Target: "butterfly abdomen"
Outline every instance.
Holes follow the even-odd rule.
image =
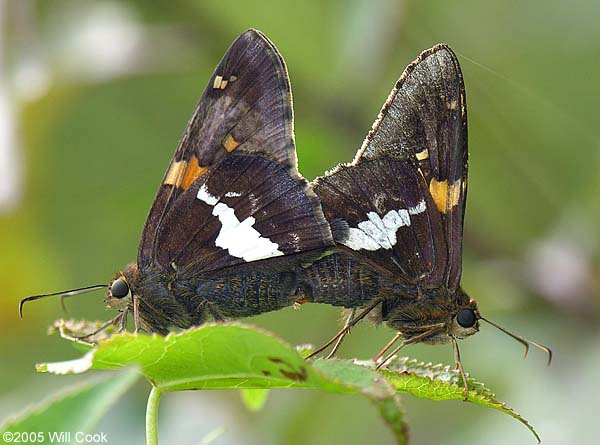
[[[293,303],[291,296],[295,293],[297,286],[296,272],[290,271],[262,271],[248,270],[229,274],[223,274],[217,277],[203,278],[195,283],[195,292],[191,299],[194,304],[187,304],[193,317],[199,316],[194,312],[201,312],[205,306],[210,307],[210,314],[205,314],[217,319],[226,319],[250,316],[283,308],[289,306]]]
[[[374,298],[381,296],[379,282],[379,278],[370,269],[366,268],[350,256],[341,253],[337,253],[319,260],[314,263],[303,272],[300,288],[302,292],[311,302],[328,304],[350,308],[363,306]]]

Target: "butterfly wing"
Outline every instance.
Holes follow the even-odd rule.
[[[156,243],[158,250],[154,262],[161,267],[179,270],[183,267],[194,272],[210,272],[254,261],[265,260],[323,249],[334,245],[329,226],[323,215],[319,201],[303,178],[291,174],[288,167],[261,155],[240,151],[227,157],[216,167],[203,176],[182,193],[165,217],[157,235]]]
[[[411,283],[419,281],[429,283],[441,280],[436,264],[446,262],[447,258],[440,215],[428,191],[426,182],[411,160],[399,160],[383,156],[376,159],[366,160],[357,165],[340,166],[334,172],[315,181],[314,188],[321,200],[325,216],[336,229],[347,224],[347,228],[334,230],[335,240],[350,249],[383,272],[388,272]]]
[[[422,53],[405,71],[396,84],[352,164],[337,169],[329,175],[317,180],[315,190],[321,199],[327,219],[343,218],[349,225],[348,235],[343,235],[340,242],[382,264],[395,273],[400,269],[402,276],[408,281],[417,281],[434,286],[445,285],[450,289],[456,289],[460,282],[461,270],[462,234],[467,182],[467,124],[465,90],[458,60],[452,51],[445,45],[440,44]]]
[[[162,181],[144,227],[138,251],[138,265],[144,267],[152,263],[158,254],[158,235],[165,223],[164,218],[196,180],[223,161],[230,154],[239,151],[261,154],[289,169],[290,174],[298,176],[293,130],[293,115],[290,85],[284,61],[274,45],[260,32],[251,29],[239,36],[233,43],[214,72],[188,124]]]

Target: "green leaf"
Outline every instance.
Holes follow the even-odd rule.
[[[249,410],[253,412],[257,412],[261,410],[264,406],[268,397],[269,389],[242,389],[240,392],[242,400],[245,405]]]
[[[130,388],[139,376],[135,371],[128,371],[117,375],[113,375],[100,379],[96,378],[83,384],[68,388],[34,406],[29,407],[19,415],[6,421],[0,428],[0,434],[7,432],[40,432],[44,434],[44,443],[50,442],[49,433],[66,431],[74,433],[79,431],[86,432],[92,432],[100,420],[126,390]],[[70,440],[75,440],[73,434]]]
[[[308,363],[296,349],[270,334],[252,327],[236,323],[219,324],[208,324],[179,333],[165,336],[126,333],[114,335],[78,359],[60,363],[43,363],[36,366],[39,371],[59,374],[84,372],[90,369],[112,370],[136,364],[140,371],[156,388],[158,392],[194,389],[227,389],[309,388],[338,393],[361,393],[373,401],[401,444],[406,437],[402,410],[397,393],[403,392],[431,400],[463,400],[464,389],[457,371],[441,365],[426,364],[405,358],[392,359],[387,369],[376,372],[371,361],[331,360],[317,359]],[[469,377],[469,401],[504,412],[525,424],[539,441],[539,437],[526,420],[497,399],[494,394],[481,383]],[[260,397],[255,393],[250,396],[256,404]]]
[[[395,389],[389,382],[374,370],[374,364],[370,362],[363,362],[335,359],[326,360],[320,359],[314,362],[315,367],[330,376],[351,385],[359,392],[366,396],[377,408],[382,418],[392,431],[398,445],[406,444],[408,437],[408,428],[404,420],[404,413],[400,398]]]
[[[395,357],[388,365],[387,369],[381,371],[395,389],[401,392],[407,392],[421,398],[432,400],[464,400],[464,388],[458,371],[447,366],[421,362],[405,357]],[[467,383],[469,390],[467,401],[504,412],[524,424],[531,432],[539,443],[541,439],[530,423],[519,414],[502,402],[497,399],[495,394],[482,383],[474,379],[467,374]]]
[[[290,387],[317,388],[339,392],[353,392],[342,384],[335,384],[312,368],[297,352],[294,348],[268,333],[236,323],[222,324],[208,324],[179,333],[165,336],[125,333],[114,335],[78,359],[65,362],[37,364],[38,371],[59,374],[76,374],[92,369],[113,370],[132,365],[138,365],[142,374],[162,392],[167,391],[195,389],[248,388],[286,388]]]

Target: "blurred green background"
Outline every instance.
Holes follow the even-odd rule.
[[[63,341],[45,335],[46,326],[63,315],[57,300],[28,305],[23,322],[18,320],[17,303],[22,296],[108,281],[114,271],[135,258],[141,227],[169,159],[210,74],[233,39],[250,26],[264,31],[286,59],[294,93],[297,144],[301,173],[311,179],[340,162],[351,160],[393,85],[407,64],[425,49],[441,41],[449,44],[460,56],[468,97],[470,145],[470,185],[466,219],[463,287],[478,300],[484,316],[554,348],[555,360],[550,369],[542,352],[535,351],[523,362],[521,345],[488,326],[461,344],[464,367],[532,422],[546,444],[596,443],[598,437],[600,352],[600,242],[598,224],[600,213],[600,86],[600,2],[587,1],[407,1],[329,0],[316,2],[278,1],[139,1],[0,1],[0,253],[0,420],[83,377],[60,377],[35,374],[34,362],[69,359],[79,355]],[[358,397],[295,391],[273,391],[263,412],[246,412],[236,391],[168,394],[161,404],[161,443],[195,444],[212,431],[225,427],[215,444],[391,444],[393,438],[368,402]],[[527,430],[506,415],[460,402],[435,403],[406,396],[404,400],[414,444],[534,443]],[[338,329],[339,313],[334,307],[304,305],[248,320],[273,331],[293,344],[323,342]],[[107,432],[111,444],[144,444],[144,409],[149,386],[141,383],[116,406],[98,429]],[[388,328],[357,327],[341,351],[341,356],[371,357],[393,334]],[[109,319],[99,292],[68,301],[68,316]],[[426,361],[453,363],[450,346],[412,346],[403,352]]]

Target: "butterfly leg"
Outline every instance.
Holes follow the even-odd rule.
[[[383,355],[389,350],[398,339],[402,337],[402,333],[398,332],[381,350],[372,360],[373,362],[378,363]]]
[[[225,321],[225,319],[218,312],[213,305],[209,302],[207,305],[207,308],[214,320],[216,322],[220,323]]]
[[[207,314],[206,316],[207,310],[207,300],[203,299],[197,306],[196,308],[196,312],[197,314],[193,320],[193,324],[195,325],[199,325],[203,324],[206,320]]]
[[[385,366],[396,353],[405,346],[412,343],[417,343],[433,334],[438,331],[445,326],[443,322],[427,326],[429,329],[421,333],[404,340],[388,355],[376,366],[376,370],[378,370]],[[394,337],[394,338],[384,349],[389,349],[394,342],[400,337],[398,332]]]
[[[335,354],[339,348],[346,335],[350,333],[350,330],[348,329],[345,334],[344,334],[338,338],[334,346],[331,351],[326,357],[326,359],[331,359]],[[350,313],[346,320],[344,325],[344,329],[347,329],[354,317],[356,312],[356,308],[353,308]]]
[[[119,320],[119,327],[117,332],[120,333],[124,332],[126,330],[128,311],[129,313],[129,309],[127,306],[124,311],[120,314],[119,315],[120,319]]]
[[[141,323],[140,322],[140,314],[139,316],[140,310],[140,304],[139,299],[138,297],[134,295],[133,300],[133,307],[134,329],[134,333],[138,333],[139,332]]]
[[[201,303],[196,307],[196,311],[198,314],[197,319],[193,324],[199,325],[205,323],[207,320],[208,315],[212,316],[215,322],[225,322],[224,318],[220,315],[211,303],[207,300],[203,299]]]
[[[118,322],[121,316],[120,312],[116,317],[108,321],[103,323],[99,328],[95,330],[90,333],[80,336],[74,336],[73,338],[77,340],[83,340],[88,339],[93,336],[108,328],[109,326],[114,325]]]
[[[345,336],[353,326],[354,326],[369,314],[369,313],[382,302],[377,299],[368,306],[357,316],[352,319],[352,320],[324,345],[306,357],[308,358],[312,358],[319,354],[337,341]]]
[[[469,390],[466,375],[463,368],[460,357],[460,352],[458,347],[458,343],[454,337],[450,337],[453,349],[455,362],[455,369],[458,369],[462,379],[464,388],[464,400],[468,402]]]

